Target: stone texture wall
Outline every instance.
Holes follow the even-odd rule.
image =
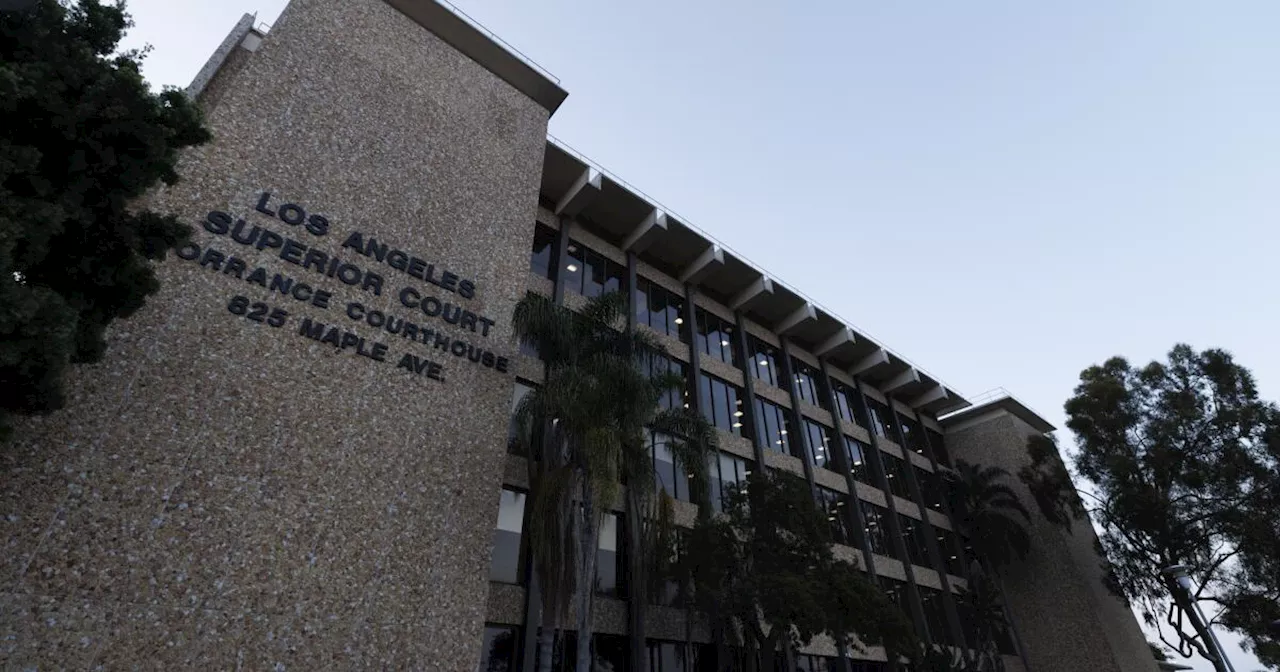
[[[172,258],[159,266],[163,288],[137,316],[112,328],[106,361],[71,373],[67,410],[27,422],[3,452],[0,521],[5,533],[0,580],[0,667],[7,669],[310,669],[349,668],[474,670],[487,601],[489,549],[500,489],[512,376],[349,319],[345,307],[353,300],[504,356],[515,357],[508,316],[524,292],[548,112],[380,0],[294,0],[259,49],[219,84],[218,103],[208,111],[216,141],[182,158],[182,184],[154,195],[151,206],[177,213],[196,227],[195,243],[244,260],[244,278],[258,266],[333,293],[325,309],[190,261]],[[255,249],[199,228],[211,210],[220,210],[384,278],[381,296],[280,258],[281,248]],[[466,298],[340,246],[356,230],[427,261],[475,283],[474,297]],[[403,286],[494,320],[488,336],[399,304]],[[337,347],[297,334],[305,317],[364,337],[364,347]],[[228,310],[237,295],[289,312],[279,329]],[[287,201],[328,219],[323,237],[280,219]],[[439,362],[443,382],[396,367],[405,353]],[[270,191],[272,216],[254,211],[261,191]],[[378,342],[386,344],[385,363],[367,356]]]
[[[1092,546],[1096,537],[1088,523],[1078,523],[1069,535],[1052,525],[1039,514],[1030,492],[1016,477],[1017,471],[1030,462],[1024,445],[1035,430],[1011,414],[1005,412],[948,429],[945,441],[954,458],[978,464],[1003,467],[1015,476],[1009,482],[1032,515],[1032,546],[1028,559],[1001,572],[1000,579],[1014,623],[1028,657],[1027,669],[1033,672],[1072,672],[1079,670],[1126,672],[1153,672],[1157,669],[1134,615],[1121,601],[1107,592],[1102,583],[1099,560]]]

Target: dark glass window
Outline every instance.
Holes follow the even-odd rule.
[[[810,460],[813,465],[835,471],[836,467],[832,450],[832,431],[814,420],[804,418],[802,424],[811,453]]]
[[[944,491],[936,473],[917,466],[913,466],[918,481],[926,507],[939,512],[943,512]]]
[[[897,496],[908,500],[912,499],[909,485],[906,464],[904,460],[900,458],[882,451],[879,455],[883,463],[887,481],[886,485],[888,491]]]
[[[684,642],[680,642],[653,640],[647,640],[648,660],[647,670],[636,672],[696,672],[699,668],[699,654],[704,647],[700,645],[694,645],[691,652]]]
[[[484,632],[479,664],[476,672],[509,672],[516,669],[516,652],[518,648],[518,630],[513,626],[506,626],[486,625]]]
[[[636,315],[638,323],[647,325],[658,333],[674,337],[686,342],[688,330],[683,327],[684,298],[645,278],[638,278],[637,283]]]
[[[899,425],[906,444],[905,447],[927,458],[931,458],[928,442],[918,421],[917,421],[898,412]]]
[[[825,389],[821,385],[821,376],[818,370],[797,359],[792,358],[792,365],[798,392],[800,398],[810,404],[829,410]]]
[[[494,534],[490,573],[490,581],[515,584],[520,582],[520,558],[523,518],[527,494],[504,487],[501,494],[499,514]]]
[[[909,562],[913,564],[929,568],[934,568],[929,559],[927,548],[927,542],[923,522],[903,514],[898,514],[898,520]]]
[[[855,544],[854,537],[850,534],[851,528],[848,508],[849,496],[823,487],[819,486],[818,493],[821,505],[828,518],[833,542],[848,545]]]
[[[525,381],[517,380],[513,392],[507,439],[508,452],[520,455],[526,454],[518,438],[518,429],[515,414],[517,408],[522,399],[530,393],[536,386]]]
[[[903,614],[909,618],[913,618],[910,606],[911,601],[910,596],[906,582],[899,580],[890,578],[880,575],[879,579],[882,589],[889,598],[899,606]]]
[[[813,655],[801,654],[796,654],[796,668],[797,672],[835,672],[841,669],[836,658]]]
[[[924,586],[918,586],[921,598],[921,605],[929,631],[934,641],[938,643],[955,644],[951,631],[947,624],[945,605],[942,592],[938,590]]]
[[[751,374],[757,379],[776,387],[781,387],[779,383],[782,373],[779,369],[779,363],[780,355],[777,349],[752,336],[748,341]]]
[[[536,275],[554,280],[554,268],[555,244],[557,234],[555,230],[541,224],[536,224],[530,260],[530,271]]]
[[[884,508],[868,502],[860,500],[864,522],[866,526],[864,531],[869,541],[873,552],[890,557],[897,558],[897,554],[894,545],[890,543],[887,517],[889,512]]]
[[[649,377],[655,377],[665,374],[675,374],[683,379],[687,379],[686,367],[683,363],[662,355],[655,355],[648,358],[646,365]],[[688,391],[683,386],[679,388],[673,388],[665,391],[659,400],[659,407],[665,411],[683,405],[687,407],[688,401]]]
[[[749,463],[743,459],[728,453],[722,452],[709,456],[708,468],[711,504],[715,511],[721,512],[725,510],[729,495],[744,487],[750,472]]]
[[[660,433],[648,432],[648,439],[650,443],[655,472],[655,485],[675,499],[683,501],[690,501],[689,483],[686,471],[678,465],[671,451],[672,437]]]
[[[695,347],[708,356],[733,366],[740,367],[733,343],[735,328],[732,322],[723,319],[695,305]]]
[[[896,442],[897,440],[893,424],[893,417],[887,405],[871,397],[867,397],[866,401],[870,425],[870,429],[878,435]]]
[[[943,557],[945,567],[947,572],[954,575],[962,576],[964,567],[962,559],[960,558],[955,536],[953,532],[940,528],[935,528],[935,533],[938,545]]]
[[[625,287],[626,270],[624,266],[587,247],[576,241],[570,240],[568,245],[569,259],[566,265],[565,288],[588,297],[596,297],[612,291],[623,291]]]
[[[952,466],[950,456],[946,448],[943,435],[933,430],[926,429],[925,433],[936,460],[940,463],[947,466]]]
[[[853,388],[833,380],[833,390],[837,406],[837,412],[843,420],[851,422],[870,430],[866,409],[857,391]]]
[[[597,593],[614,596],[622,596],[621,579],[624,575],[625,570],[622,566],[623,558],[621,551],[621,521],[617,514],[606,513],[602,518],[599,532],[595,588]]]
[[[756,430],[759,438],[765,448],[784,454],[792,454],[790,436],[793,429],[790,411],[757,396],[755,402]]]
[[[541,359],[541,356],[535,343],[530,339],[522,337],[519,341],[519,350],[521,354],[534,358]]]
[[[719,429],[737,435],[742,435],[744,413],[743,396],[740,388],[703,372],[699,380],[699,401],[702,415]]]
[[[849,437],[843,437],[850,471],[855,480],[874,486],[874,481],[871,476],[870,466],[866,463],[872,447]]]

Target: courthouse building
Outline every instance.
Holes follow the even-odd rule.
[[[180,184],[153,194],[147,206],[178,214],[195,228],[193,241],[158,266],[163,288],[138,315],[113,327],[106,361],[72,371],[66,410],[25,421],[4,453],[3,668],[348,669],[531,670],[538,624],[522,530],[528,484],[524,458],[508,443],[511,408],[544,375],[542,363],[512,338],[511,309],[530,290],[574,308],[615,289],[629,297],[632,327],[658,335],[689,387],[663,403],[689,403],[717,427],[721,444],[710,470],[717,493],[759,469],[785,470],[808,480],[831,523],[838,556],[857,563],[900,603],[928,642],[962,647],[974,639],[954,594],[965,587],[966,554],[940,487],[942,474],[960,459],[1013,471],[1026,464],[1025,438],[1054,428],[1012,396],[970,399],[546,134],[548,120],[567,95],[558,82],[467,20],[430,0],[293,0],[269,33],[245,17],[190,86],[215,134],[212,143],[183,155]],[[1105,591],[1089,525],[1064,534],[1036,515],[1031,556],[1000,575],[1015,636],[1001,644],[1009,670],[1155,670],[1143,636],[1127,607]],[[595,649],[600,669],[626,669],[626,599],[621,517],[607,514],[600,545]],[[656,603],[648,620],[651,671],[697,670],[684,660],[685,619],[681,610]],[[890,668],[881,649],[842,652],[822,637],[797,654],[800,669],[868,672]],[[659,435],[652,442],[658,482],[677,502],[678,523],[694,520],[687,484]],[[906,297],[926,311],[933,297]]]

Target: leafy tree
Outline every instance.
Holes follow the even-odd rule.
[[[69,364],[99,361],[106,348],[104,330],[114,319],[132,316],[160,286],[149,262],[160,259],[187,236],[188,229],[171,216],[131,209],[129,204],[156,185],[177,183],[176,162],[180,150],[209,140],[197,108],[178,90],[152,94],[139,72],[143,51],[117,52],[117,45],[131,22],[122,5],[83,0],[73,4],[41,0],[29,9],[0,13],[0,432],[4,432],[5,415],[46,413],[64,406],[63,378]]]
[[[1024,558],[1030,548],[1030,537],[1025,526],[1030,520],[1030,515],[1011,488],[1003,482],[1010,474],[1000,467],[985,467],[958,460],[956,472],[947,472],[946,477],[958,532],[967,540],[978,559],[996,567],[1006,565],[1016,558]]]
[[[1003,663],[998,643],[1007,639],[1012,635],[998,588],[992,578],[984,571],[973,571],[970,575],[967,589],[961,589],[955,599],[970,638],[971,653],[966,654],[974,665],[987,665],[986,669],[1003,670]]]
[[[807,644],[814,636],[825,633],[844,643],[882,644],[895,651],[910,652],[915,639],[906,616],[854,566],[833,558],[828,520],[815,504],[806,482],[783,472],[752,473],[745,491],[730,495],[725,518],[701,520],[691,536],[687,560],[701,603],[710,615],[718,642],[729,633],[740,630],[748,647],[748,662],[754,665],[757,657],[768,662],[788,644],[793,648]]]
[[[1084,370],[1072,397],[1066,402],[1067,424],[1077,438],[1076,470],[1093,487],[1081,493],[1089,501],[1088,512],[1099,529],[1105,567],[1119,591],[1160,634],[1162,642],[1186,657],[1196,654],[1207,657],[1205,645],[1173,606],[1160,569],[1179,564],[1191,567],[1195,600],[1207,603],[1209,621],[1241,634],[1263,663],[1280,670],[1280,646],[1267,636],[1267,623],[1280,615],[1280,413],[1275,405],[1260,399],[1252,375],[1223,350],[1196,351],[1186,345],[1176,345],[1165,362],[1156,361],[1137,369],[1118,356]],[[1070,495],[1068,482],[1039,481],[1038,502],[1048,519],[1068,525],[1074,513],[1052,505]],[[1166,638],[1164,626],[1172,626],[1174,642]]]
[[[670,388],[684,384],[678,376],[648,376],[646,363],[665,352],[655,338],[643,332],[631,333],[614,328],[626,312],[622,295],[611,293],[593,299],[578,313],[531,293],[518,304],[512,317],[517,335],[534,346],[547,365],[546,381],[523,399],[515,412],[519,441],[526,449],[530,474],[530,549],[542,592],[543,621],[539,670],[549,670],[556,630],[572,601],[577,608],[577,670],[584,672],[589,668],[598,535],[603,513],[617,500],[619,481],[626,478],[629,527],[642,532],[654,510],[653,466],[645,427],[679,436],[672,448],[678,462],[693,475],[694,487],[705,490],[706,451],[715,445],[714,433],[707,430],[703,419],[683,409],[659,411],[659,400]],[[641,594],[646,583],[643,559],[631,563],[632,581]],[[631,537],[639,549],[633,556],[644,558],[643,534]],[[643,598],[638,622],[632,625],[643,636]]]

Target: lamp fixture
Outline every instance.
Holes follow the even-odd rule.
[[[578,266],[575,264],[567,264],[566,269],[570,272],[575,272],[578,270]]]

